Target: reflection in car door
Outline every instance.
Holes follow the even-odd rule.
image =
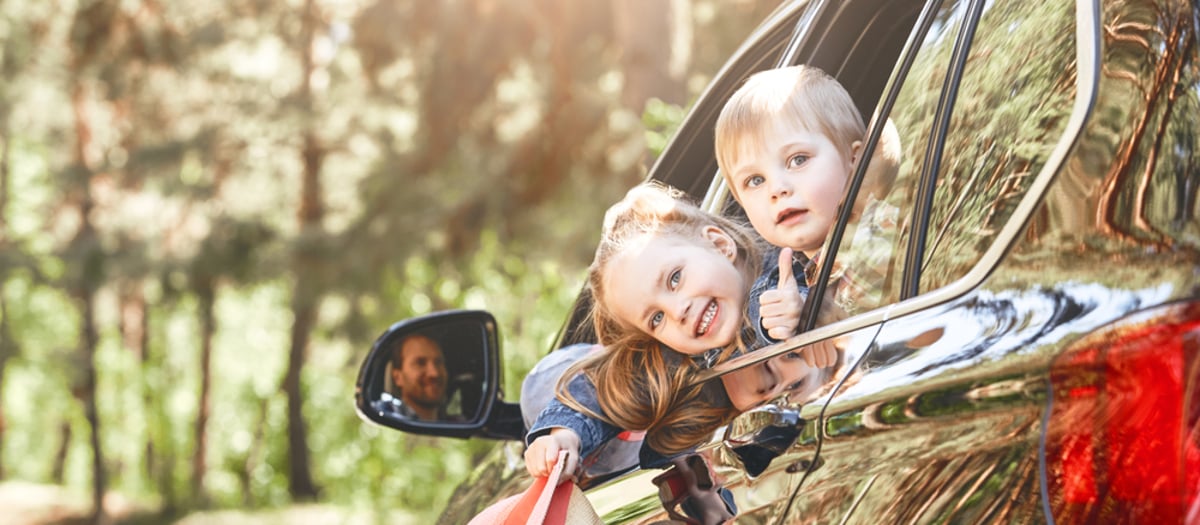
[[[944,1],[912,48],[911,67],[897,69],[890,91],[895,103],[882,109],[900,131],[903,155],[901,171],[885,190],[859,194],[856,207],[867,210],[840,229],[835,263],[824,265],[832,292],[821,307],[840,309],[849,331],[839,338],[853,367],[830,399],[820,429],[814,421],[797,447],[754,484],[772,484],[792,493],[760,510],[765,515],[787,514],[787,522],[1040,521],[1037,446],[1046,386],[1029,355],[1043,327],[1027,321],[1062,307],[1057,295],[1035,288],[989,287],[984,278],[995,271],[1002,253],[1037,201],[1036,184],[1053,176],[1078,130],[1077,84],[1090,79],[1077,76],[1077,5],[1057,2],[978,2]],[[815,421],[814,407],[809,405],[803,413]],[[855,287],[837,286],[852,277]]]
[[[857,272],[855,293],[826,294],[828,305],[846,312],[844,344],[854,367],[825,405],[804,407],[804,416],[815,419],[797,447],[750,486],[786,487],[792,499],[747,509],[747,514],[784,515],[785,523],[1044,522],[1064,507],[1085,522],[1103,515],[1106,485],[1100,485],[1103,452],[1085,453],[1084,477],[1063,481],[1048,466],[1046,439],[1055,380],[1049,371],[1085,334],[1101,332],[1144,309],[1194,298],[1195,227],[1177,218],[1188,215],[1196,193],[1182,180],[1194,180],[1196,109],[1195,39],[1196,7],[1187,3],[1108,2],[1086,2],[971,2],[945,1],[917,49],[911,67],[894,76],[895,105],[882,111],[894,121],[902,137],[905,164],[885,195],[858,194],[859,203],[872,198],[897,213],[858,217],[839,232],[836,260],[823,275],[845,278],[836,268]],[[1157,516],[1180,516],[1171,501],[1123,507],[1117,517],[1165,507]],[[1076,487],[1074,504],[1055,495],[1058,484],[1100,487],[1096,496]],[[1142,261],[1143,268],[1126,268],[1128,261]]]

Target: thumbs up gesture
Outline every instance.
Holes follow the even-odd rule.
[[[798,327],[802,302],[801,295],[792,268],[793,249],[783,248],[779,255],[779,281],[776,289],[764,291],[760,297],[760,304],[761,326],[772,339],[779,340],[787,339],[793,335]]]

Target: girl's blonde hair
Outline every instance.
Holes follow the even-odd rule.
[[[838,81],[820,69],[810,66],[799,65],[761,71],[751,76],[730,98],[722,109],[715,126],[715,155],[723,176],[728,177],[731,164],[749,148],[756,148],[764,142],[764,134],[773,133],[779,123],[825,135],[846,159],[853,159],[853,144],[865,137],[865,125],[862,117],[850,95]]]
[[[598,343],[607,346],[620,343],[623,338],[643,333],[638,329],[628,326],[618,319],[605,297],[605,285],[610,262],[631,245],[648,235],[671,236],[706,244],[710,242],[704,236],[705,227],[717,227],[732,239],[737,251],[733,263],[748,285],[754,281],[760,268],[762,249],[761,241],[750,228],[732,219],[704,211],[691,201],[680,191],[651,180],[630,189],[622,200],[610,207],[605,214],[601,237],[588,273],[587,285],[593,299],[591,316]]]
[[[671,454],[683,451],[697,444],[736,414],[719,382],[693,384],[692,379],[699,368],[691,359],[668,348],[640,330],[622,323],[605,300],[605,277],[611,260],[630,244],[647,235],[670,235],[706,243],[703,233],[706,227],[715,226],[732,238],[737,251],[733,263],[749,284],[754,281],[761,264],[761,242],[750,228],[731,219],[703,211],[679,191],[651,181],[635,187],[606,212],[600,241],[588,274],[588,287],[592,300],[590,315],[598,341],[606,349],[583,360],[563,375],[558,389],[560,399],[570,407],[624,429],[646,430],[646,443],[661,453]],[[598,401],[605,414],[595,414],[574,400],[563,386],[577,372],[583,372],[596,386]],[[745,343],[740,337],[720,352],[720,359],[727,358],[737,348],[744,350]]]

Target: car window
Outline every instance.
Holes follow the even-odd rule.
[[[890,144],[886,132],[878,145],[854,205],[854,218],[843,232],[834,267],[847,284],[837,288],[835,302],[849,316],[906,299],[901,286],[906,252],[915,231],[924,233],[919,285],[921,294],[945,286],[966,275],[982,257],[1047,158],[1066,125],[1075,93],[1072,3],[988,3],[981,12],[956,90],[944,139],[935,137],[939,106],[947,95],[943,90],[958,35],[968,15],[968,0],[946,2],[923,39],[889,116],[897,131]],[[927,228],[914,228],[914,211],[918,206],[918,191],[923,171],[936,173]],[[891,147],[898,169],[890,170],[885,157]]]
[[[807,4],[803,2],[783,4],[758,27],[744,45],[736,51],[731,59],[718,73],[712,84],[701,95],[673,138],[656,161],[648,177],[680,190],[697,202],[703,201],[715,177],[717,166],[713,149],[713,130],[716,119],[724,102],[741,84],[742,80],[755,72],[773,67],[790,40],[794,29]],[[560,348],[570,344],[597,341],[593,328],[588,319],[591,302],[590,292],[584,287],[572,308],[572,312],[552,348]],[[741,214],[740,208],[731,205],[729,213],[734,215]]]

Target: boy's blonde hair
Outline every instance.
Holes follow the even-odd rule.
[[[854,157],[853,144],[864,139],[865,127],[862,117],[849,94],[839,82],[818,68],[801,65],[761,71],[751,76],[727,101],[717,120],[715,128],[715,153],[719,167],[735,198],[739,198],[735,186],[729,181],[730,165],[748,149],[757,147],[763,143],[765,134],[774,132],[780,122],[826,136],[847,160]]]
[[[712,388],[720,389],[720,383],[692,384],[697,368],[689,358],[680,354],[673,358],[665,357],[664,352],[674,352],[637,328],[621,322],[605,299],[605,279],[611,260],[623,250],[646,235],[669,235],[704,243],[703,230],[710,226],[718,227],[734,241],[737,251],[733,263],[749,284],[754,281],[761,263],[762,244],[750,228],[729,218],[707,212],[685,198],[682,192],[651,181],[632,188],[621,201],[610,207],[605,216],[601,238],[588,274],[588,290],[593,298],[590,315],[598,341],[606,350],[583,360],[562,376],[558,396],[565,404],[590,416],[605,420],[623,429],[646,430],[646,443],[659,452],[668,454],[682,451],[696,444],[736,414],[722,390],[714,394]],[[598,401],[605,414],[594,414],[573,399],[563,385],[581,370],[596,387]],[[722,352],[722,359],[746,344],[739,338]]]

